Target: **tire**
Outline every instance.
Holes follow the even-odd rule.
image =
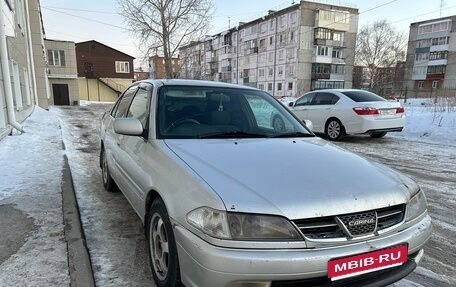
[[[102,148],[100,154],[100,163],[102,171],[102,175],[103,185],[106,191],[110,192],[114,192],[117,191],[117,187],[115,183],[110,174],[108,164],[106,157],[106,153],[104,148]]]
[[[148,247],[151,269],[155,284],[159,287],[173,287],[182,286],[180,278],[180,274],[176,244],[172,227],[166,208],[162,200],[159,198],[152,203],[147,221],[146,235],[148,242]]]
[[[325,128],[325,133],[328,138],[333,141],[340,141],[345,135],[345,130],[343,126],[339,120],[335,118],[332,118],[327,121]]]
[[[375,132],[369,135],[373,138],[380,138],[384,137],[387,133],[388,132]]]

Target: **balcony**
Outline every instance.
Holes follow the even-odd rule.
[[[312,72],[311,77],[312,80],[327,79],[329,80],[331,78],[331,74],[329,73],[313,73]]]
[[[228,59],[232,59],[233,57],[232,53],[226,53],[219,56],[219,58],[220,62],[222,60]]]

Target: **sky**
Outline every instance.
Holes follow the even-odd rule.
[[[117,0],[40,0],[46,37],[52,39],[80,42],[90,40],[96,40],[139,59],[144,55],[138,48],[138,40],[127,31],[127,27],[119,13],[119,6]],[[408,35],[408,28],[410,23],[447,16],[456,15],[456,0],[346,0],[342,1],[336,0],[321,0],[315,2],[329,3],[338,5],[356,7],[359,11],[359,28],[375,21],[385,19],[395,27]],[[211,29],[209,34],[216,34],[236,25],[240,22],[246,22],[265,16],[268,10],[279,10],[299,2],[291,0],[286,1],[280,0],[214,0],[215,10],[213,18],[210,25]]]

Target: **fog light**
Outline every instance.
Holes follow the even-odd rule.
[[[247,282],[236,282],[229,285],[231,287],[269,287],[271,286],[271,282],[269,281],[251,281]]]

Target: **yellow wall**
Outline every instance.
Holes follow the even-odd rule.
[[[97,79],[78,78],[79,90],[79,100],[95,101],[108,102],[112,102],[116,101],[118,97],[118,93],[114,91],[101,82]],[[127,87],[132,83],[132,80],[124,79],[110,79],[124,86]]]

